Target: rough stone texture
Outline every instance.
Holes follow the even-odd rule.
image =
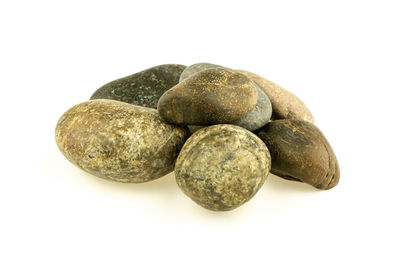
[[[216,125],[200,129],[188,139],[181,151],[176,162],[175,169],[176,180],[179,186],[187,196],[203,207],[215,211],[222,211],[231,210],[241,205],[251,199],[263,184],[270,170],[270,155],[268,149],[262,141],[254,134],[240,127],[232,125]]]
[[[305,104],[296,96],[290,92],[276,84],[256,74],[247,71],[241,70],[236,71],[245,75],[259,86],[267,95],[272,103],[273,115],[272,115],[274,119],[287,119],[304,120],[309,122],[314,123],[314,119],[311,113]]]
[[[239,119],[230,123],[236,125],[243,127],[250,131],[254,131],[262,127],[268,123],[271,117],[272,113],[272,108],[271,103],[269,99],[265,93],[256,85],[257,92],[258,94],[258,98],[257,103],[253,110],[248,113]]]
[[[181,127],[163,122],[155,109],[146,108],[111,100],[92,100],[76,105],[63,114],[57,124],[55,133],[57,145],[66,158],[82,169],[96,176],[114,181],[139,183],[149,181],[160,177],[172,171],[178,154],[188,135],[188,130]]]
[[[191,65],[184,69],[180,76],[179,82],[181,82],[187,78],[201,71],[208,69],[223,67],[223,66],[218,65],[209,63],[197,63],[192,65]]]
[[[271,154],[272,162],[271,172],[279,176],[287,179],[305,182],[319,189],[329,189],[338,184],[340,176],[339,166],[335,155],[329,143],[322,133],[316,126],[309,122],[300,120],[279,120],[268,123],[265,127],[261,129],[258,135],[266,144]]]
[[[252,110],[255,106],[257,102],[257,90],[253,83],[244,75],[228,69],[222,68],[215,68],[202,71],[186,79],[163,94],[159,100],[157,108],[161,117],[165,120],[171,123],[187,125],[210,125],[218,123],[227,123],[240,118]]]
[[[153,67],[135,74],[116,80],[106,84],[97,90],[91,97],[91,99],[111,99],[145,107],[156,108],[159,99],[163,93],[178,83],[180,75],[185,68],[184,65],[166,64]]]

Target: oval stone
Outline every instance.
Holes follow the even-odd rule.
[[[271,154],[272,162],[271,172],[283,178],[307,183],[319,189],[330,189],[338,184],[340,176],[339,166],[334,152],[329,143],[320,130],[313,124],[309,122],[300,120],[277,120],[269,123],[257,134],[266,144]]]
[[[304,120],[309,122],[314,123],[314,120],[313,116],[305,104],[296,96],[290,92],[278,85],[256,74],[247,71],[241,70],[236,70],[245,75],[254,82],[266,93],[270,100],[272,104],[273,114],[274,119],[287,119]]]
[[[256,106],[248,113],[239,119],[230,123],[236,125],[243,127],[250,131],[254,131],[266,125],[269,121],[271,117],[272,113],[272,106],[270,101],[266,94],[255,84],[257,91],[258,97]]]
[[[228,123],[235,125],[240,126],[250,131],[254,131],[266,125],[269,121],[271,117],[272,113],[272,108],[271,103],[269,99],[263,91],[255,84],[258,94],[258,98],[256,106],[248,113],[242,117],[235,121]],[[192,125],[187,125],[191,134],[206,126]]]
[[[92,100],[74,106],[62,115],[56,127],[55,136],[58,147],[68,160],[85,171],[99,177],[120,182],[130,182],[137,183],[149,181],[163,176],[172,171],[176,158],[188,135],[187,129],[163,122],[155,109],[146,108],[112,100]]]
[[[201,206],[207,209],[218,211],[224,211],[231,210],[238,207],[246,202],[253,197],[265,181],[270,169],[270,155],[268,149],[265,145],[257,136],[241,127],[230,125],[213,125],[199,130],[188,139],[181,151],[176,162],[175,169],[175,174],[177,183],[184,193]]]
[[[209,63],[196,63],[185,68],[183,72],[181,73],[179,81],[180,82],[193,75],[201,71],[208,69],[223,67],[223,66],[218,65]]]
[[[166,64],[153,67],[132,75],[112,81],[99,88],[91,97],[90,99],[111,99],[145,107],[156,108],[158,100],[164,92],[168,90],[179,82],[179,77],[186,66],[174,64]]]
[[[252,110],[255,106],[257,102],[257,90],[253,83],[244,75],[228,69],[222,68],[215,68],[202,71],[186,79],[163,94],[159,100],[157,108],[161,117],[168,122],[177,124],[190,125],[210,125],[218,123],[228,123],[240,118]]]

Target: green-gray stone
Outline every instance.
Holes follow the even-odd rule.
[[[179,82],[179,78],[186,65],[166,64],[153,67],[132,75],[112,81],[99,88],[91,97],[90,99],[111,99],[145,107],[156,108],[158,100],[164,92],[168,90]]]
[[[198,204],[207,209],[218,211],[224,211],[231,210],[243,204],[253,197],[265,181],[271,167],[270,156],[268,149],[262,141],[255,135],[249,131],[238,126],[220,124],[201,129],[195,133],[187,140],[180,153],[176,162],[175,169],[175,174],[177,183],[184,193]]]
[[[181,82],[187,78],[201,71],[208,69],[223,67],[223,66],[218,65],[209,63],[196,63],[185,68],[183,72],[181,73],[180,77],[179,82]]]
[[[258,135],[266,144],[271,154],[272,162],[271,172],[285,179],[305,182],[319,189],[330,189],[338,184],[340,176],[339,166],[334,152],[326,138],[318,128],[313,124],[307,121],[286,119],[284,120],[278,120],[268,123],[265,127],[261,129]]]
[[[130,182],[137,183],[149,181],[163,176],[172,171],[178,154],[188,135],[188,129],[163,122],[155,109],[137,106],[113,100],[91,100],[77,105],[65,112],[58,122],[55,135],[58,147],[68,160],[85,171],[102,178],[122,182]]]
[[[256,106],[248,113],[239,119],[230,123],[236,125],[243,127],[250,131],[254,131],[262,127],[268,123],[271,117],[272,113],[272,108],[271,103],[267,95],[256,85],[255,85],[258,94],[258,98]]]

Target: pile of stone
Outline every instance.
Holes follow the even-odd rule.
[[[250,200],[262,186],[270,172],[282,178],[309,184],[319,189],[329,189],[338,184],[340,174],[338,163],[332,148],[320,130],[315,126],[312,114],[300,99],[285,89],[258,75],[247,71],[231,69],[208,63],[199,63],[189,66],[168,64],[157,66],[111,82],[96,90],[90,100],[74,106],[62,115],[56,127],[56,141],[59,148],[67,159],[85,171],[102,178],[120,182],[140,183],[154,180],[174,171],[177,183],[183,192],[202,207],[217,211],[231,210]]]

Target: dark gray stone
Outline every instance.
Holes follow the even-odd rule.
[[[170,64],[166,64],[153,67],[140,72],[111,82],[101,87],[92,95],[90,99],[111,99],[145,107],[156,108],[158,100],[164,92],[168,90],[179,82],[179,78],[182,72],[187,67],[183,65]]]

